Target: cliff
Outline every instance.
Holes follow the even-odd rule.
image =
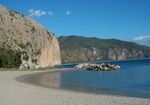
[[[15,55],[19,56],[17,57],[18,61],[20,58],[20,65],[19,63],[20,68],[34,68],[45,67],[50,66],[57,65],[61,64],[61,60],[60,53],[59,43],[57,39],[54,34],[55,33],[49,32],[41,25],[32,19],[21,14],[17,12],[10,10],[3,6],[0,6],[0,52],[0,63],[0,67],[2,67],[4,66],[2,58],[3,56],[1,55],[5,55],[9,60],[11,56],[14,60],[15,59],[17,58],[13,57]],[[10,65],[13,66],[13,63],[15,62],[10,62]],[[5,65],[7,65],[9,61],[7,61],[6,60]],[[13,53],[13,55],[11,55],[8,52],[12,52],[11,54]],[[3,52],[4,54],[1,53]]]
[[[85,62],[92,61],[111,60],[119,60],[130,59],[141,58],[150,57],[150,48],[145,46],[140,45],[130,42],[113,39],[101,39],[93,37],[90,38],[81,36],[62,36],[58,38],[58,39],[60,43],[61,51],[62,62],[64,63],[68,63]]]

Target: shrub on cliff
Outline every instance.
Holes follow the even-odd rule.
[[[1,49],[0,50],[0,68],[8,68],[19,67],[19,66],[21,63],[21,54],[19,52],[15,52],[11,50]]]

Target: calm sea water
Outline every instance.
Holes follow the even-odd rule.
[[[120,70],[112,71],[88,71],[84,70],[74,71],[75,70],[70,71],[60,72],[59,75],[60,76],[59,81],[60,87],[65,88],[87,92],[101,93],[110,94],[123,95],[128,96],[139,97],[150,98],[150,59],[143,59],[139,60],[133,60],[119,61],[109,62],[109,63],[122,66]],[[69,67],[73,67],[76,65],[65,65],[63,66],[67,68]],[[103,62],[99,62],[97,63],[101,63]]]

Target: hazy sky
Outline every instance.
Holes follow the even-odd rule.
[[[10,9],[12,9],[22,13],[27,16],[30,16],[40,23],[44,25],[49,31],[53,31],[57,36],[66,35],[78,35],[93,36],[101,38],[115,38],[119,39],[130,40],[132,39],[137,41],[150,40],[150,0],[0,0],[0,3]]]

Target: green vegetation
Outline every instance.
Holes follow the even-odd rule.
[[[58,38],[60,43],[62,44],[60,44],[63,48],[67,47],[66,48],[70,47],[68,48],[76,48],[81,47],[81,46],[85,48],[89,48],[93,47],[101,49],[116,48],[135,48],[140,47],[143,45],[139,45],[131,42],[123,41],[115,39],[100,39],[95,37],[87,38],[89,37],[77,36],[72,36],[64,37],[66,36],[62,36]]]
[[[17,45],[23,49],[27,48],[26,47],[26,45],[22,43]]]
[[[33,63],[37,64],[37,59],[32,59],[32,63]]]
[[[9,10],[11,11],[9,11],[10,16],[14,17],[14,11]]]
[[[14,10],[9,10],[9,12],[10,16],[15,17],[15,14],[21,15],[21,17],[24,17],[24,15],[19,13],[20,12],[12,11]]]
[[[36,51],[34,53],[36,56],[40,54],[41,54],[41,47],[40,49],[36,49]]]
[[[29,47],[32,47],[32,44],[29,42],[25,43],[27,44],[23,43],[18,44],[18,46],[22,48],[23,49],[25,49]]]
[[[11,50],[1,49],[0,47],[0,68],[8,68],[19,67],[21,63],[21,56],[20,52],[15,52]]]
[[[29,47],[27,46],[32,47],[32,44],[29,42],[27,42],[26,45],[26,47]]]
[[[75,36],[62,36],[58,38],[60,44],[61,52],[62,63],[72,63],[87,62],[92,61],[109,60],[115,60],[119,58],[121,55],[121,58],[126,59],[139,58],[146,57],[150,57],[150,48],[145,46],[130,42],[126,41],[123,41],[115,39],[100,39],[95,37],[91,37]],[[115,56],[117,57],[113,59],[112,57]]]
[[[30,60],[29,59],[29,55],[25,54],[22,59],[26,61]]]
[[[31,30],[32,34],[33,33],[36,31],[34,25]]]

